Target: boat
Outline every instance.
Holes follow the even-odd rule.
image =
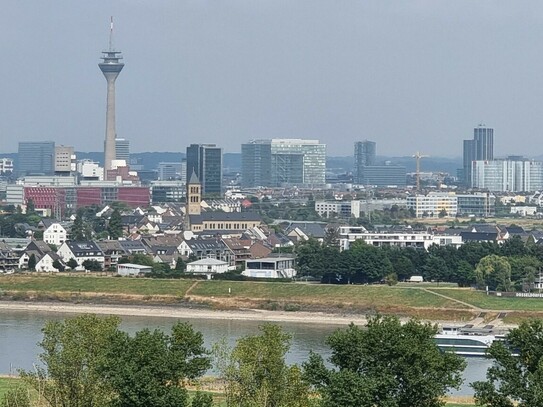
[[[462,327],[448,326],[442,327],[439,333],[434,336],[435,342],[440,350],[446,352],[452,352],[458,355],[468,357],[485,357],[487,350],[494,341],[505,339],[503,332],[497,332],[491,324],[481,328],[476,328],[471,325],[466,325]]]

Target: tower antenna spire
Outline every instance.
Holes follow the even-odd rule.
[[[109,44],[109,51],[112,51],[113,49],[113,16],[111,16],[110,19],[110,27]]]

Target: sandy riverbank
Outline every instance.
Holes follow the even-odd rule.
[[[154,306],[136,306],[89,304],[8,301],[0,303],[0,313],[4,310],[17,311],[76,314],[87,313],[92,313],[106,315],[135,316],[192,319],[217,319],[246,320],[268,322],[287,322],[334,325],[346,325],[352,322],[356,324],[365,324],[366,318],[361,315],[328,314],[319,312],[293,312],[258,310],[253,309],[241,310],[212,310],[184,307]]]

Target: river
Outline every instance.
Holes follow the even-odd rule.
[[[1,310],[0,315],[0,374],[15,374],[18,368],[31,369],[36,362],[40,350],[37,344],[42,338],[41,329],[47,320],[61,320],[72,315],[55,313],[20,311],[11,311]],[[327,325],[296,323],[279,323],[287,332],[291,333],[293,337],[290,351],[287,356],[287,362],[292,363],[300,363],[307,359],[308,354],[311,349],[327,358],[331,353],[325,344],[326,337],[339,327]],[[258,332],[259,321],[244,321],[221,319],[184,319],[192,324],[195,329],[202,332],[208,347],[224,338],[231,346],[237,338],[249,334],[254,334]],[[123,316],[121,328],[131,333],[144,328],[156,328],[167,330],[179,319],[156,317],[131,317]],[[479,358],[467,358],[467,367],[464,373],[464,383],[460,390],[451,393],[457,395],[473,395],[468,383],[484,379],[485,372],[490,365],[490,361]]]

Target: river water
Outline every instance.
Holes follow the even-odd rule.
[[[0,313],[0,374],[15,374],[19,368],[31,369],[37,361],[40,350],[37,344],[42,338],[41,329],[47,320],[61,320],[72,315],[55,313],[20,311],[2,311]],[[311,349],[327,358],[331,354],[325,343],[325,338],[339,326],[297,323],[279,323],[283,328],[293,336],[290,351],[287,356],[287,362],[292,363],[300,363],[306,360]],[[184,319],[192,324],[195,329],[203,333],[207,348],[224,338],[232,346],[239,337],[258,332],[259,321],[242,321],[223,319]],[[122,318],[122,329],[131,333],[144,328],[168,330],[179,319],[156,317],[126,317]],[[451,393],[458,395],[473,395],[468,383],[484,379],[485,373],[490,364],[489,360],[478,358],[467,358],[467,367],[464,373],[464,383],[461,389]]]

